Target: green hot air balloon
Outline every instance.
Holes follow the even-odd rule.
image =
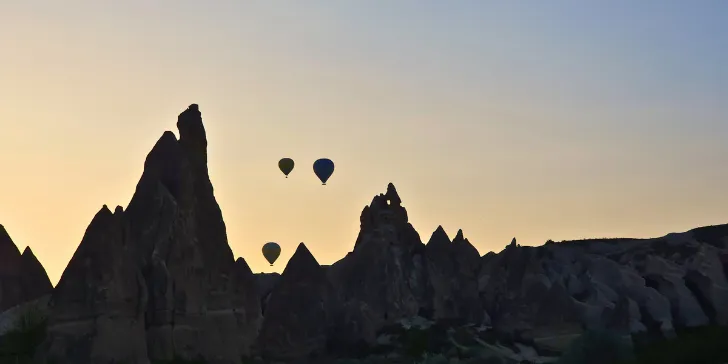
[[[277,243],[273,242],[269,242],[263,245],[262,251],[263,255],[270,264],[272,266],[279,256],[281,252],[281,248]]]
[[[289,177],[288,176],[292,171],[294,167],[295,163],[294,162],[291,158],[282,158],[278,163],[279,168],[285,175],[287,179]]]

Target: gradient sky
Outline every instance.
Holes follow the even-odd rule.
[[[452,237],[460,227],[481,253],[501,250],[515,235],[523,246],[583,237],[649,237],[728,221],[728,1],[633,0],[585,1],[380,1],[2,0],[0,8],[0,218],[20,249],[30,245],[56,283],[91,219],[103,204],[127,206],[142,171],[144,158],[164,130],[175,130],[176,116],[191,103],[199,103],[208,132],[211,179],[227,225],[230,244],[236,256],[243,256],[255,271],[281,271],[298,243],[304,241],[322,265],[333,263],[353,248],[362,208],[391,181],[396,185],[416,229],[425,242],[440,223]],[[310,171],[313,160],[327,156],[336,162],[336,173],[324,188]],[[278,241],[284,250],[275,268],[268,267],[259,250],[266,241]],[[292,157],[299,164],[287,180],[276,168],[280,157]]]

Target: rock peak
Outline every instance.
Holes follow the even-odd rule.
[[[249,266],[245,259],[241,257],[238,257],[235,262],[235,267],[240,270],[250,274],[253,274],[252,270]]]
[[[449,241],[450,241],[450,239],[445,230],[441,225],[438,225],[438,226],[434,232],[433,231],[433,236],[444,237]]]
[[[360,218],[361,227],[360,232],[354,247],[355,252],[359,250],[364,242],[375,241],[377,245],[381,245],[382,239],[391,240],[393,244],[398,244],[398,240],[404,242],[406,246],[422,244],[419,236],[409,222],[408,215],[405,207],[401,205],[401,200],[393,184],[389,183],[385,194],[379,194],[374,197],[369,205],[363,209]],[[382,232],[376,232],[376,230],[385,226],[388,231],[392,229],[402,235],[399,237],[395,236],[372,238],[373,234],[381,236]]]
[[[100,210],[97,213],[92,220],[92,222],[98,219],[105,218],[112,216],[113,214],[110,210],[107,205],[104,204]]]
[[[0,225],[0,246],[5,245],[9,242],[10,243],[14,246],[14,244],[9,234],[3,225]]]
[[[464,238],[464,235],[462,229],[459,229],[457,234],[452,243],[452,248],[455,255],[459,257],[458,259],[461,260],[461,264],[475,265],[480,258],[480,254],[476,248],[471,244],[467,238]],[[467,261],[469,263],[463,263]]]
[[[400,206],[402,201],[398,194],[394,185],[390,182],[387,187],[387,192],[386,190],[385,198],[389,201],[391,205],[396,206]]]
[[[462,229],[459,229],[454,239],[453,238],[453,243],[458,242],[460,242],[464,240],[464,235]]]
[[[320,265],[312,254],[307,248],[304,243],[300,243],[290,260],[287,263],[281,277],[307,277],[314,276],[322,272]],[[301,278],[289,278],[296,280]]]
[[[0,225],[0,273],[4,270],[11,270],[16,268],[21,254],[17,247],[8,233],[5,228]]]
[[[198,104],[191,104],[186,110],[179,114],[177,124],[180,136],[180,142],[185,143],[189,143],[197,146],[198,147],[206,147],[207,145],[206,134]]]
[[[45,269],[34,254],[31,248],[28,245],[24,250],[21,257],[21,273],[22,271],[21,281],[25,291],[25,300],[30,301],[41,297],[51,292],[53,287]]]
[[[327,284],[326,273],[303,243],[300,243],[271,292],[265,307],[263,323],[258,338],[258,346],[261,350],[262,357],[268,362],[274,362],[276,358],[287,362],[291,359],[305,357],[312,353],[322,351],[326,345],[326,326],[327,312],[323,298],[327,295],[326,290]]]
[[[286,270],[290,266],[294,264],[304,264],[309,265],[314,262],[318,267],[319,265],[315,258],[302,241],[297,247],[297,248],[287,265]]]
[[[429,240],[426,245],[430,250],[436,247],[440,247],[447,248],[451,242],[449,237],[442,226],[438,226],[438,227],[432,234]]]

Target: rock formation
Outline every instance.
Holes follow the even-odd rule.
[[[406,209],[401,205],[401,200],[393,184],[387,186],[387,192],[374,197],[370,205],[364,208],[360,216],[361,229],[352,252],[328,268],[328,275],[334,287],[336,306],[331,313],[333,318],[331,339],[338,342],[329,344],[335,347],[346,346],[361,340],[372,342],[375,338],[377,330],[387,324],[423,313],[431,304],[427,294],[427,282],[424,258],[425,247],[418,234],[409,222]]]
[[[256,341],[263,318],[262,313],[260,295],[256,278],[246,261],[242,258],[238,258],[235,262],[233,280],[234,284],[233,299],[233,307],[238,328],[238,343],[242,356],[250,356],[250,351],[252,344]]]
[[[478,252],[464,236],[461,229],[451,243],[449,237],[440,225],[432,235],[425,249],[428,282],[431,287],[430,294],[432,301],[432,318],[437,320],[448,319],[453,319],[471,323],[483,323],[489,321],[480,300],[478,292],[478,272],[480,265],[480,256]]]
[[[8,234],[4,227],[0,224],[0,311],[3,311],[20,303],[23,301],[22,287],[19,279],[20,275],[21,257],[20,252]]]
[[[105,204],[94,217],[77,249],[54,290],[50,301],[48,334],[40,355],[43,361],[62,363],[148,363],[145,330],[144,313],[146,302],[146,287],[140,270],[135,261],[131,245],[125,240],[126,232],[122,209],[118,206],[113,214]]]
[[[327,336],[327,308],[328,283],[325,272],[302,242],[288,263],[277,284],[271,293],[259,338],[259,346],[263,358],[270,360],[288,360],[313,356],[322,354],[326,348]]]
[[[393,329],[401,334],[409,329],[432,330],[427,349],[438,350],[455,342],[476,342],[480,351],[506,353],[512,362],[538,357],[540,352],[561,353],[584,332],[606,331],[621,338],[637,332],[672,338],[683,328],[710,324],[728,325],[728,225],[706,227],[653,239],[597,239],[546,243],[540,247],[520,246],[515,238],[500,252],[481,256],[460,230],[451,241],[443,227],[438,227],[425,245],[411,224],[395,186],[390,183],[385,194],[376,195],[360,215],[360,231],[352,251],[331,266],[321,266],[301,243],[282,274],[254,274],[244,259],[235,260],[227,241],[226,229],[207,171],[207,138],[198,106],[193,104],[178,117],[179,141],[172,132],[165,132],[148,154],[141,177],[126,211],[117,206],[113,213],[105,206],[96,214],[48,303],[48,332],[37,358],[41,362],[92,364],[143,364],[160,361],[201,359],[210,364],[240,364],[242,357],[260,356],[269,361],[317,360],[366,351],[391,339]],[[0,225],[0,310],[45,296],[52,288],[42,267],[29,248],[21,254]],[[0,314],[0,323],[9,321]]]
[[[144,171],[126,211],[118,207],[113,214],[105,207],[97,214],[53,294],[49,334],[45,344],[47,357],[59,363],[146,363],[150,360],[202,359],[209,363],[238,363],[253,341],[260,319],[260,308],[252,275],[242,262],[237,265],[227,242],[226,229],[210,182],[207,168],[206,135],[198,106],[194,104],[178,116],[177,126],[181,137],[178,141],[172,132],[165,132],[147,156]],[[129,340],[118,340],[121,334]]]
[[[24,301],[31,301],[42,297],[48,295],[52,292],[53,287],[44,268],[34,254],[30,247],[26,247],[21,256],[21,284],[23,288],[24,296]]]
[[[0,313],[19,304],[35,300],[49,294],[53,288],[45,270],[35,256],[30,247],[26,247],[22,255],[3,226],[0,224]]]
[[[258,291],[261,307],[261,311],[265,312],[266,307],[270,294],[277,283],[280,277],[280,273],[259,273],[255,275],[255,279]]]

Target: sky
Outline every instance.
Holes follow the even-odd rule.
[[[282,271],[298,243],[304,241],[321,264],[331,264],[353,249],[362,208],[391,181],[396,186],[415,228],[425,243],[439,224],[453,237],[460,228],[481,253],[502,250],[514,236],[523,245],[590,237],[652,237],[705,225],[728,223],[728,2],[723,0],[502,1],[415,1],[65,0],[2,0],[0,12],[0,220],[21,250],[30,245],[56,284],[95,213],[105,204],[127,206],[142,172],[144,159],[164,130],[175,130],[176,116],[191,103],[199,104],[208,133],[210,176],[225,219],[230,247],[257,272]],[[312,173],[312,162],[325,156],[336,163],[336,172],[324,188]],[[265,262],[260,249],[268,241],[278,242],[284,250],[273,268]],[[294,158],[297,167],[286,180],[276,164],[282,157]]]

